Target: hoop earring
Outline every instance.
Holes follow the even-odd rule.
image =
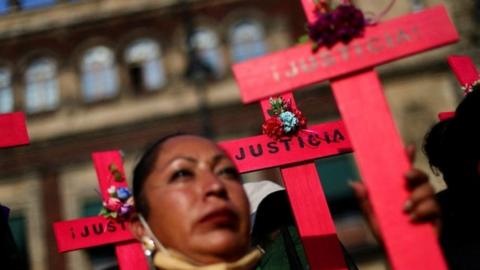
[[[149,256],[157,249],[162,252],[168,253],[168,251],[155,236],[144,218],[141,214],[138,215],[139,219],[145,230],[145,235],[141,237],[142,244],[144,247],[145,253],[148,257]],[[149,255],[146,254],[148,253]]]
[[[153,253],[155,250],[155,243],[153,239],[151,237],[144,235],[141,239],[142,245],[144,252],[145,256],[150,257]]]

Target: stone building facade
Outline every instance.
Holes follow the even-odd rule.
[[[262,126],[259,105],[242,105],[230,69],[233,63],[291,46],[304,34],[305,24],[299,1],[249,0],[95,0],[59,1],[38,1],[6,1],[0,8],[0,113],[17,110],[26,111],[31,142],[29,147],[0,150],[0,202],[12,208],[12,217],[23,233],[24,241],[21,245],[28,259],[29,269],[96,269],[108,263],[85,251],[73,252],[67,255],[58,255],[51,226],[54,221],[76,218],[86,214],[99,203],[95,173],[90,158],[90,152],[112,149],[122,149],[125,155],[126,168],[129,173],[141,149],[158,137],[176,131],[204,133],[208,127],[210,135],[219,140],[257,134]],[[437,112],[452,110],[461,98],[461,93],[446,64],[445,56],[454,52],[475,56],[478,37],[474,30],[478,25],[474,6],[477,1],[406,0],[397,2],[385,19],[440,3],[446,5],[462,37],[458,44],[392,63],[379,68],[381,78],[398,127],[406,142],[420,145],[424,134],[435,121]],[[338,118],[338,113],[327,85],[321,84],[296,93],[297,102],[312,123]],[[188,60],[186,41],[189,26],[193,30],[190,37],[200,56],[212,68],[209,77],[200,83],[186,79]],[[355,227],[338,219],[340,237],[353,246],[355,236],[364,242],[371,241],[360,222],[354,221]],[[365,1],[356,1],[364,9],[378,14],[390,1],[385,0]],[[274,169],[247,178],[279,178]],[[428,171],[424,157],[419,153],[418,165]],[[364,262],[369,265],[374,269],[377,262]]]

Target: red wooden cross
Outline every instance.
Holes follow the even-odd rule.
[[[302,135],[275,141],[264,135],[223,142],[219,143],[235,163],[240,172],[247,172],[280,166],[283,181],[297,222],[297,226],[308,258],[311,269],[347,269],[342,251],[337,237],[335,228],[313,160],[349,152],[351,152],[351,145],[342,121],[338,121],[314,126],[309,128],[310,132]],[[265,100],[261,102],[264,117],[268,118],[269,101]],[[295,109],[295,104],[292,94],[284,94],[283,99],[291,101]]]
[[[457,79],[463,88],[464,87],[471,86],[480,79],[480,74],[471,58],[467,56],[448,56],[448,62]],[[456,114],[453,112],[443,112],[438,114],[440,121],[445,120],[453,117]]]
[[[29,143],[29,138],[25,122],[25,117],[23,113],[19,112],[14,112],[16,113],[2,114],[0,116],[0,148],[14,147],[15,146],[25,145]]]
[[[263,99],[326,80],[331,80],[331,84],[341,115],[351,139],[360,173],[369,191],[374,212],[377,217],[385,246],[393,269],[447,269],[432,228],[429,224],[413,225],[400,210],[409,196],[405,186],[404,174],[411,166],[404,151],[404,147],[391,115],[377,73],[372,69],[378,65],[457,41],[458,35],[444,8],[440,6],[395,19],[367,28],[363,37],[354,40],[347,45],[339,44],[329,49],[322,48],[316,53],[312,53],[310,44],[296,46],[286,50],[238,64],[233,67],[234,73],[241,91],[242,99],[246,103]],[[314,20],[315,5],[313,0],[301,0],[309,22]],[[297,224],[309,223],[312,227],[324,225],[307,220],[297,220]],[[307,253],[315,253],[314,246],[305,245]],[[300,180],[292,184],[300,189],[305,184]],[[292,205],[304,197],[290,198]],[[303,239],[312,237],[299,231]]]
[[[121,270],[145,270],[149,269],[147,261],[143,253],[141,245],[135,240],[129,229],[127,222],[117,221],[100,216],[91,217],[67,221],[57,222],[53,224],[54,231],[57,242],[58,252],[64,252],[114,243],[119,266]],[[92,154],[102,197],[105,202],[109,197],[107,189],[112,185],[116,187],[129,187],[124,178],[122,181],[115,181],[110,169],[112,164],[125,176],[121,156],[119,151],[109,151],[107,152],[98,152]]]

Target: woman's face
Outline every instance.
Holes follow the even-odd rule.
[[[148,222],[157,238],[167,247],[175,250],[200,263],[209,263],[234,260],[245,254],[249,246],[249,205],[238,173],[232,161],[212,142],[203,138],[192,136],[179,136],[167,140],[161,147],[154,168],[145,183],[144,194],[150,209]]]

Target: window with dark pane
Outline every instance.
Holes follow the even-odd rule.
[[[132,90],[136,93],[140,93],[158,90],[165,86],[167,82],[162,56],[161,49],[158,43],[150,39],[143,38],[134,41],[128,46],[125,55],[125,61],[127,64]]]
[[[225,71],[225,63],[223,55],[220,49],[220,43],[218,35],[212,30],[208,28],[204,27],[197,27],[191,37],[190,36],[192,46],[196,51],[199,57],[202,62],[212,74],[216,78],[220,78],[224,75]]]
[[[27,234],[27,221],[24,215],[18,214],[13,213],[9,219],[9,225],[16,245],[20,259],[18,262],[20,265],[15,269],[21,270],[25,270],[30,269],[30,262],[28,249]]]

